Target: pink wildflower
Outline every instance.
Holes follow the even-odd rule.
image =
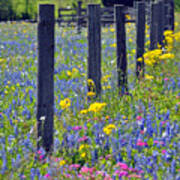
[[[123,176],[128,176],[128,172],[126,171],[120,171],[118,175],[118,176],[122,177]]]
[[[46,178],[50,178],[50,173],[49,175],[48,173],[43,176]]]
[[[113,179],[109,176],[111,175],[106,174],[105,178],[103,179],[106,180],[111,180]]]
[[[78,164],[71,164],[69,167],[70,169],[75,168],[79,168],[81,166]]]
[[[143,170],[139,170],[141,171],[139,171],[137,172],[141,174],[145,172]]]
[[[44,155],[40,155],[39,158],[41,161],[44,157]]]
[[[88,140],[88,137],[87,136],[84,136],[80,138],[79,137],[78,142],[80,142]]]
[[[129,178],[142,178],[142,176],[140,175],[135,174],[132,174],[127,176]]]
[[[82,126],[75,126],[71,129],[76,131],[77,130],[81,130],[82,128]]]
[[[41,154],[42,152],[43,151],[39,150],[38,149],[37,154]]]
[[[137,116],[136,119],[138,121],[142,119],[142,116]]]
[[[83,178],[83,175],[81,174],[76,175],[79,177],[77,178]]]
[[[81,169],[81,173],[88,173],[89,172],[89,168],[87,167],[82,167]]]
[[[122,169],[125,170],[129,169],[128,168],[128,166],[124,163],[119,162],[115,165],[118,166]]]
[[[138,140],[137,144],[135,145],[140,146],[146,146],[147,144],[148,143],[141,141],[143,140]]]
[[[105,175],[104,171],[96,171],[96,175],[99,176],[97,175],[105,176]]]
[[[165,79],[164,77],[164,81],[168,81],[170,79],[166,77]]]
[[[109,154],[104,158],[107,160],[112,157],[111,156],[110,154]]]
[[[138,172],[138,170],[134,168],[129,168],[127,169],[131,172]]]
[[[164,148],[161,152],[163,154],[165,154],[167,152]]]
[[[165,143],[163,141],[159,141],[155,140],[154,143],[155,144],[159,144],[163,145]]]
[[[163,125],[166,124],[166,121],[161,121],[162,126]]]
[[[69,174],[65,174],[66,179],[67,178],[71,178],[71,175]]]

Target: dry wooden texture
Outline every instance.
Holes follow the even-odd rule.
[[[91,91],[95,91],[97,96],[101,93],[101,31],[100,12],[100,5],[91,4],[89,5],[88,6],[88,79],[92,79],[95,85],[95,87],[93,87],[90,85],[88,85],[88,90]]]
[[[150,50],[156,49],[157,48],[158,38],[158,12],[159,8],[158,10],[158,5],[157,3],[153,3],[151,7],[151,17],[150,32]]]
[[[81,16],[81,10],[82,6],[81,8],[82,2],[80,1],[78,1],[77,15],[78,20],[77,18],[77,32],[80,33],[81,31],[81,19],[82,21]]]
[[[39,7],[39,11],[38,34],[38,74],[37,79],[38,83],[37,98],[38,96],[37,105],[37,116],[38,138],[38,142],[37,144],[39,149],[42,145],[47,152],[51,152],[52,151],[53,143],[53,130],[54,98],[54,81],[53,77],[54,73],[54,5],[40,5]]]
[[[141,73],[142,71],[142,76],[144,76],[144,60],[140,62],[139,60],[138,62],[138,58],[143,57],[144,51],[145,35],[145,3],[143,2],[137,2],[137,7],[136,24],[136,33],[137,31],[136,36],[136,74],[139,79],[140,72]]]
[[[158,13],[158,41],[159,45],[163,46],[163,40],[164,26],[164,18],[165,20],[164,13],[165,9],[164,5],[164,1],[160,1],[158,4],[158,10],[159,8]]]
[[[116,42],[117,46],[116,50],[117,62],[117,70],[118,78],[117,83],[118,87],[120,90],[120,95],[122,95],[126,92],[128,91],[127,76],[127,65],[126,48],[126,38],[125,23],[125,19],[124,6],[120,5],[115,5],[115,11],[114,9],[115,14],[116,30]]]
[[[170,30],[174,31],[174,27],[175,29],[174,25],[175,19],[174,12],[174,7],[175,9],[174,5],[175,7],[174,0],[170,0]]]

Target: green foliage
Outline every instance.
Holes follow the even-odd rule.
[[[179,0],[175,0],[175,4],[176,10],[180,11],[180,1]]]

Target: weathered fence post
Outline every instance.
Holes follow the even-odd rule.
[[[143,2],[137,2],[137,7],[136,24],[136,46],[137,44],[136,51],[136,74],[138,78],[140,74],[142,71],[142,76],[144,76],[144,60],[140,61],[138,61],[138,58],[143,57],[144,51],[145,35],[145,3]]]
[[[175,19],[174,14],[174,10],[175,6],[174,8],[175,4],[174,6],[174,0],[170,0],[170,30],[174,31],[174,23]]]
[[[77,32],[80,33],[81,33],[81,21],[82,23],[81,18],[82,13],[81,15],[81,9],[82,1],[78,1],[77,14]]]
[[[156,49],[157,48],[158,38],[158,4],[154,3],[152,3],[151,10],[151,18],[150,33],[150,50]]]
[[[169,9],[168,0],[164,0],[164,30],[168,30],[169,28],[169,22],[168,13],[169,15],[168,11]]]
[[[165,12],[164,6],[164,2],[163,1],[159,1],[158,6],[158,42],[161,47],[163,46],[163,41],[164,27],[164,10]]]
[[[54,104],[54,81],[53,77],[54,71],[54,21],[55,23],[54,16],[54,5],[46,4],[39,6],[39,12],[38,35],[38,81],[38,86],[37,95],[38,99],[37,106],[37,119],[38,141],[38,148],[43,147],[47,152],[51,152],[53,148],[53,116],[54,112],[53,108]]]
[[[125,9],[123,5],[115,5],[114,10],[115,16],[114,14],[116,25],[116,42],[117,46],[116,50],[117,60],[117,66],[118,82],[118,86],[120,89],[120,93],[121,95],[128,91],[127,80],[127,65],[126,48],[126,39],[125,22],[125,18],[124,9]]]
[[[101,31],[100,12],[100,5],[93,4],[89,4],[88,7],[88,79],[92,79],[94,81],[95,87],[93,90],[94,91],[96,92],[96,95],[99,95],[101,91]],[[88,84],[88,90],[91,91],[92,91],[91,87]]]

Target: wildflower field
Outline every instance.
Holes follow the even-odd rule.
[[[54,143],[54,152],[46,157],[44,149],[37,150],[36,108],[37,98],[36,94],[37,88],[37,25],[25,23],[0,23],[0,30],[0,180],[16,180],[21,179],[30,180],[43,179],[52,180],[74,180],[78,179],[87,180],[134,180],[138,179],[151,180],[180,180],[180,64],[180,35],[178,23],[174,34],[170,31],[165,31],[165,48],[148,51],[149,45],[149,27],[146,25],[146,52],[144,56],[145,66],[145,77],[137,80],[135,76],[135,54],[136,50],[135,29],[134,24],[127,24],[127,47],[128,69],[128,82],[129,92],[123,96],[119,96],[117,87],[115,31],[114,27],[102,27],[102,93],[100,97],[94,98],[96,93],[87,91],[87,84],[93,87],[94,83],[91,79],[87,79],[87,30],[83,29],[82,33],[78,35],[75,28],[56,28],[55,73],[54,72],[55,88]],[[41,117],[42,121],[47,117]],[[137,60],[142,61],[142,57]]]

